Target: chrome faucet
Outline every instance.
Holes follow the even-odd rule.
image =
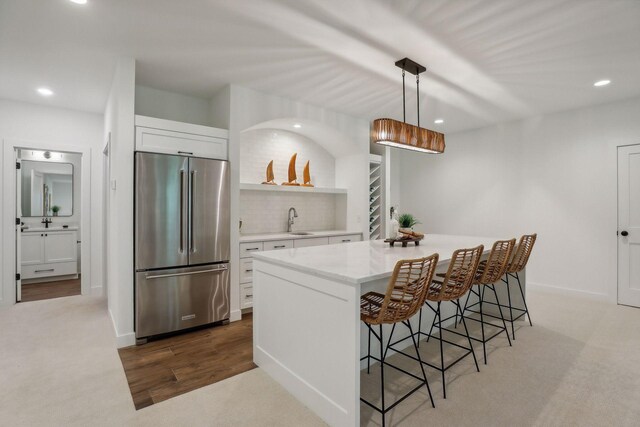
[[[294,218],[297,218],[298,216],[296,209],[293,207],[291,207],[288,212],[288,223],[287,232],[292,232],[292,226],[294,223]],[[292,214],[293,212],[293,216]]]
[[[41,223],[45,224],[45,228],[49,228],[49,224],[52,223],[52,219],[50,218],[43,218],[41,222]]]

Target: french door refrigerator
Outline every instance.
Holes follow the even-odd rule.
[[[143,341],[148,337],[229,319],[230,311],[229,295],[230,291],[229,264],[230,253],[229,166],[227,161],[141,152],[135,153],[135,331],[137,339]]]

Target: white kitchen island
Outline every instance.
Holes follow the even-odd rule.
[[[384,291],[397,260],[423,257],[436,253],[440,254],[439,269],[445,269],[454,250],[483,244],[487,254],[497,238],[444,235],[427,235],[419,246],[392,247],[380,240],[254,253],[254,342],[254,362],[331,426],[358,426],[360,422],[360,358],[366,350],[366,334],[360,320],[360,296],[371,290]],[[432,316],[423,316],[423,328],[431,326]],[[372,340],[372,354],[378,352]]]

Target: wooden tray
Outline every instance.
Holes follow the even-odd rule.
[[[391,247],[394,247],[395,242],[396,243],[401,243],[403,247],[407,247],[408,243],[412,242],[416,245],[414,246],[419,246],[419,242],[423,239],[423,237],[421,238],[412,238],[392,239],[388,239],[384,240],[385,243],[389,243]]]

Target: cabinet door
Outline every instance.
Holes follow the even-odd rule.
[[[191,134],[173,131],[140,127],[136,127],[136,150],[141,151],[192,156],[227,160],[227,140],[225,139],[208,136]]]
[[[294,241],[294,247],[296,248],[307,247],[315,246],[326,245],[329,243],[329,239],[326,237],[320,237],[316,238],[310,238],[298,239]]]
[[[286,249],[293,248],[293,240],[279,240],[277,241],[270,241],[264,242],[264,251],[269,251],[273,250]]]
[[[44,233],[21,233],[21,265],[35,265],[44,263]]]
[[[77,257],[77,240],[75,231],[57,231],[45,233],[44,242],[44,262],[46,263],[67,262],[76,261]]]
[[[351,235],[346,235],[334,236],[329,238],[329,244],[346,243],[353,242],[357,242],[362,240],[362,236],[359,234],[349,234]]]

